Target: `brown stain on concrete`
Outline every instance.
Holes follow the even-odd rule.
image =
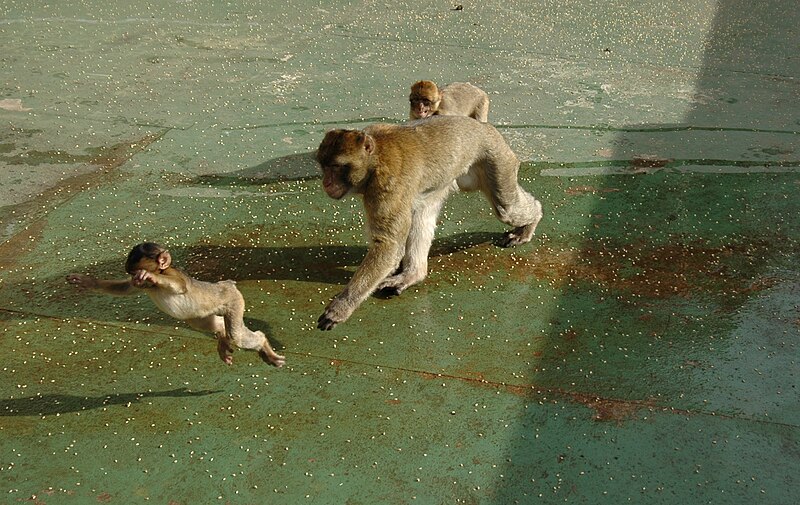
[[[640,411],[645,409],[651,411],[657,408],[652,402],[633,401],[603,398],[581,393],[565,393],[574,402],[585,406],[594,412],[592,419],[596,421],[605,422],[615,422],[619,425],[624,421],[638,418]]]
[[[0,245],[0,268],[11,268],[26,253],[32,251],[36,243],[41,237],[47,222],[45,218],[48,209],[53,207],[55,203],[66,201],[73,195],[90,188],[97,187],[108,180],[114,171],[148,146],[162,137],[168,130],[159,133],[147,135],[138,140],[120,143],[109,147],[98,148],[95,153],[83,156],[64,156],[56,159],[73,160],[68,162],[84,162],[100,168],[100,172],[93,172],[68,178],[25,202],[9,209],[12,215],[23,216],[30,224],[20,231],[16,232]],[[0,215],[0,225],[7,225]],[[8,163],[8,159],[0,159]]]
[[[41,238],[47,223],[47,219],[40,219],[14,235],[8,240],[0,245],[0,269],[4,270],[8,270],[12,268],[20,257],[29,253],[34,249],[35,245]]]
[[[676,296],[687,298],[700,291],[713,291],[734,294],[746,294],[769,288],[775,281],[758,275],[758,267],[766,258],[787,251],[797,253],[798,245],[786,239],[754,240],[712,246],[700,239],[683,242],[677,237],[668,243],[654,244],[641,241],[629,244],[617,244],[609,240],[586,239],[582,248],[556,248],[552,243],[534,244],[529,251],[507,253],[487,244],[477,246],[472,249],[431,259],[432,271],[461,274],[475,278],[505,275],[511,281],[525,283],[535,279],[547,281],[557,287],[587,282],[618,292],[658,299]]]
[[[46,151],[32,150],[27,150],[14,154],[9,154],[16,150],[16,145],[12,143],[3,144],[4,148],[0,152],[5,155],[0,156],[0,161],[10,165],[72,164],[90,164],[106,169],[116,168],[126,162],[130,157],[161,137],[165,132],[151,134],[134,141],[124,142],[113,145],[86,149],[85,153],[77,154],[62,150],[50,150]]]

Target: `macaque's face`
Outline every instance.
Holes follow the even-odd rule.
[[[334,199],[340,199],[348,193],[351,187],[347,181],[350,167],[346,165],[330,165],[322,168],[323,172],[323,187],[328,196]]]
[[[436,113],[441,99],[437,86],[432,81],[419,81],[412,86],[409,97],[411,114],[417,118],[426,118],[431,116]]]
[[[411,109],[414,115],[418,118],[427,118],[433,114],[432,102],[425,98],[419,98],[421,99],[411,100]]]
[[[131,275],[140,270],[145,270],[149,272],[156,272],[158,269],[158,264],[156,260],[151,258],[146,257],[142,257],[135,262],[126,264],[126,269],[127,273]]]
[[[334,130],[328,132],[322,142],[317,152],[317,159],[323,174],[323,188],[328,196],[335,199],[340,199],[350,192],[352,188],[362,182],[365,176],[367,162],[372,150],[372,142],[364,133],[356,130]]]
[[[171,256],[169,252],[165,250],[160,253],[154,258],[146,256],[142,256],[133,260],[129,259],[126,263],[126,272],[132,275],[136,272],[142,270],[153,273],[163,270],[169,267],[171,263]]]

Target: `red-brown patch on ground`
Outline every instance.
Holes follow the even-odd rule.
[[[101,148],[98,153],[94,155],[89,159],[89,163],[103,168],[108,170],[116,168],[128,161],[131,157],[162,137],[164,133],[160,133],[147,135],[138,140],[131,142],[125,142],[106,148]]]
[[[613,421],[619,424],[626,420],[637,418],[637,413],[643,409],[653,410],[654,405],[646,402],[638,402],[603,398],[580,393],[566,393],[572,400],[585,406],[595,411],[592,419],[596,421]]]
[[[765,240],[747,243],[733,243],[710,247],[701,238],[681,243],[678,237],[668,243],[654,244],[642,240],[627,244],[617,244],[609,240],[586,240],[583,248],[558,248],[549,243],[541,244],[522,254],[515,252],[491,251],[493,246],[483,245],[437,258],[432,263],[432,269],[448,272],[457,272],[480,281],[480,277],[507,275],[511,281],[525,283],[534,278],[548,281],[555,287],[583,282],[600,285],[614,291],[632,293],[638,296],[659,299],[675,296],[688,298],[698,291],[724,292],[731,294],[746,294],[771,287],[776,281],[770,278],[753,278],[767,255],[781,254],[774,242]],[[786,247],[797,247],[785,241]]]
[[[46,219],[42,219],[33,222],[28,227],[12,236],[5,242],[0,245],[0,269],[7,270],[12,268],[22,256],[32,251],[41,238],[47,223]]]
[[[574,186],[566,189],[565,191],[567,194],[572,196],[584,194],[604,193],[617,192],[621,190],[615,188],[606,188],[608,187],[599,188],[592,186]]]

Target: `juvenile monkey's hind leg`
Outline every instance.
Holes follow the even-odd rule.
[[[232,357],[233,349],[231,340],[227,335],[223,318],[219,316],[213,315],[207,317],[191,319],[186,321],[191,327],[200,331],[209,332],[213,333],[217,341],[217,349],[221,360],[227,364],[232,364]]]
[[[232,354],[234,350],[231,344],[231,340],[227,338],[223,335],[217,337],[217,349],[221,360],[226,364],[230,365],[233,361]]]
[[[273,365],[279,368],[285,364],[285,356],[277,354],[271,346],[264,333],[260,331],[253,332],[254,334],[262,339],[261,348],[258,350],[259,354],[264,361]]]
[[[256,350],[264,361],[278,367],[282,367],[285,363],[285,357],[276,353],[271,346],[263,331],[252,331],[246,328],[245,331],[234,338],[235,344],[241,349]]]
[[[534,213],[535,219],[532,223],[514,228],[514,229],[505,233],[499,244],[503,247],[511,247],[529,242],[531,239],[542,216],[542,212],[541,203],[536,200],[533,206],[535,211]]]
[[[526,243],[530,241],[542,216],[542,204],[519,185],[517,178],[519,162],[513,152],[503,144],[506,152],[499,153],[493,158],[487,161],[484,167],[485,174],[483,191],[492,204],[498,219],[502,222],[515,228],[505,234],[499,245],[506,247],[510,247]]]
[[[265,361],[275,366],[280,367],[285,364],[285,360],[284,356],[278,355],[272,348],[263,332],[259,331],[252,331],[245,326],[243,321],[244,309],[244,299],[238,289],[234,288],[231,291],[226,309],[226,313],[223,316],[226,332],[229,338],[238,348],[243,349],[256,350]]]

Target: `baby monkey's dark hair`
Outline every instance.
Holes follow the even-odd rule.
[[[156,260],[160,254],[167,250],[157,243],[146,242],[137,245],[133,247],[128,256],[125,265],[126,272],[130,274],[134,268],[142,258],[146,258]]]

